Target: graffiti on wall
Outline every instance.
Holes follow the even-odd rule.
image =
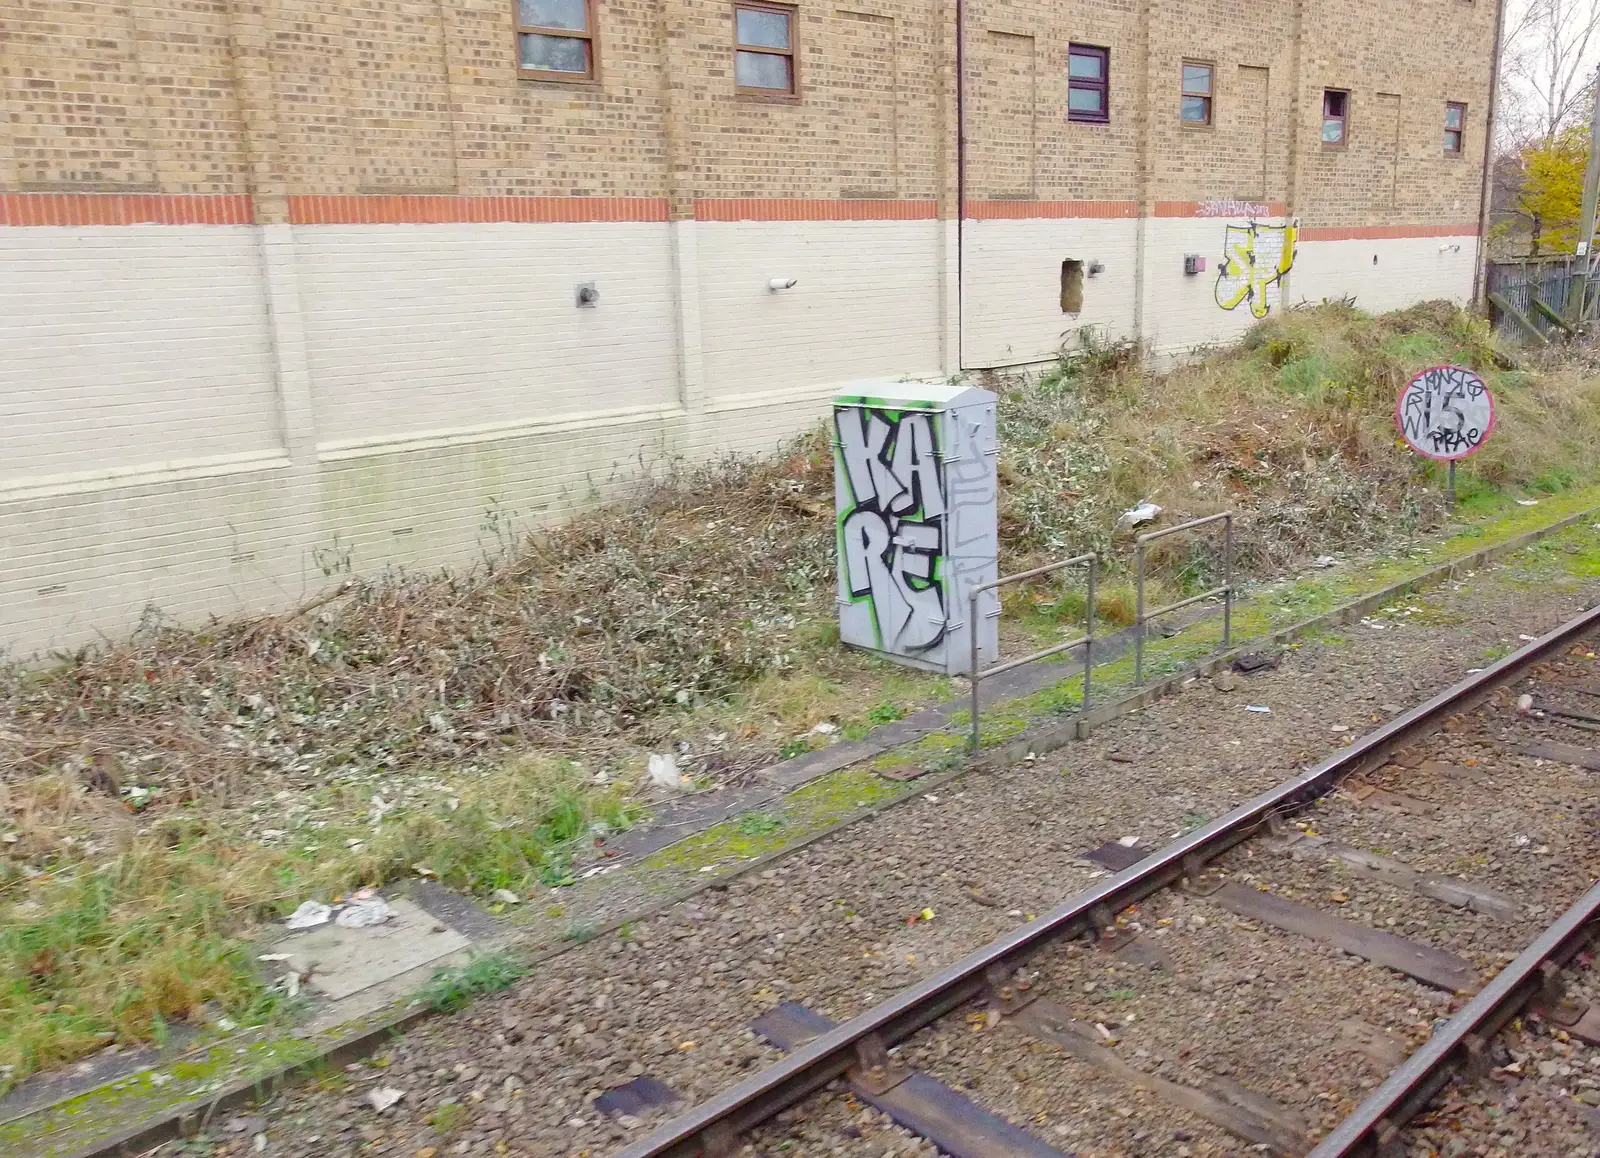
[[[1228,224],[1225,228],[1224,255],[1219,267],[1214,293],[1217,304],[1225,310],[1232,310],[1245,302],[1255,318],[1264,318],[1280,300],[1282,279],[1290,270],[1295,260],[1297,226],[1293,221],[1280,225],[1264,225],[1252,219],[1244,224]]]
[[[945,635],[947,620],[940,564],[946,548],[946,503],[942,485],[936,416],[926,411],[839,407],[835,412],[840,463],[849,488],[849,505],[838,512],[843,575],[850,598],[870,604],[880,648],[900,654],[918,654],[936,647]]]

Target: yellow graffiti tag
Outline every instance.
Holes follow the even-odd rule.
[[[1269,287],[1279,284],[1295,260],[1297,225],[1293,222],[1282,225],[1262,225],[1252,221],[1244,225],[1226,225],[1224,255],[1215,286],[1215,300],[1224,310],[1232,310],[1242,302],[1248,302],[1250,311],[1257,318],[1266,318],[1271,304],[1268,294]]]

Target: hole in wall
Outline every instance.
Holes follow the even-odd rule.
[[[1375,252],[1372,259],[1372,264],[1378,264],[1378,256]]]
[[[1060,283],[1060,306],[1063,313],[1074,314],[1081,312],[1083,299],[1084,261],[1074,259],[1068,259],[1061,262]]]

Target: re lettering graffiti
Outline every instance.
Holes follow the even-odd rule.
[[[1418,453],[1440,460],[1460,459],[1479,448],[1493,428],[1495,416],[1492,396],[1482,379],[1470,370],[1455,366],[1437,366],[1422,371],[1410,380],[1397,402],[1396,423],[1405,441]]]
[[[838,514],[845,585],[851,599],[867,601],[872,610],[879,647],[899,654],[918,654],[934,648],[945,638],[947,619],[940,564],[946,550],[947,514],[936,419],[928,412],[885,410],[851,406],[836,408],[837,452],[850,490],[850,505]]]

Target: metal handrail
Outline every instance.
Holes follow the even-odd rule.
[[[1135,685],[1143,685],[1142,669],[1146,623],[1150,620],[1221,594],[1224,601],[1224,622],[1221,649],[1225,650],[1231,643],[1231,615],[1233,596],[1233,564],[1232,511],[1226,511],[1141,535],[1137,538],[1136,547]],[[1147,612],[1144,605],[1146,547],[1151,542],[1171,535],[1204,527],[1221,521],[1224,526],[1223,552],[1224,556],[1224,580],[1222,585]]]
[[[1085,646],[1083,699],[1080,711],[1087,710],[1090,698],[1094,635],[1094,613],[1098,558],[1091,552],[974,586],[969,593],[971,708],[971,752],[976,754],[980,746],[980,683],[984,679],[1081,645]],[[998,663],[986,669],[980,668],[978,620],[978,600],[980,595],[1001,586],[1060,570],[1082,563],[1088,563],[1087,582],[1086,633],[1083,637],[1049,647],[1015,659]]]

